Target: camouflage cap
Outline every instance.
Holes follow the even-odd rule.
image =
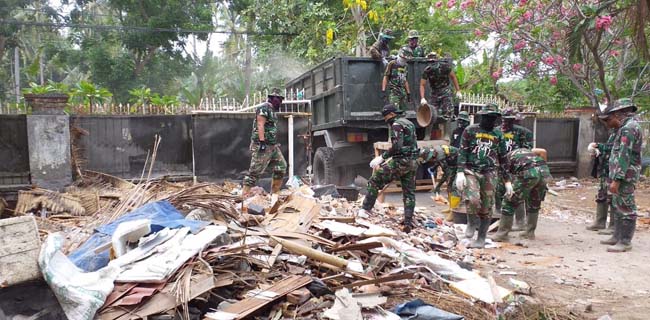
[[[410,30],[408,34],[407,40],[408,39],[419,38],[419,34],[417,30]]]
[[[380,33],[380,37],[384,39],[389,40],[394,39],[393,33],[391,29],[387,29]]]
[[[438,56],[439,55],[435,52],[433,51],[429,53],[426,56],[426,58],[431,59],[436,59]]]
[[[504,110],[502,113],[503,118],[508,119],[516,119],[517,114],[518,116],[518,112],[516,109],[509,107],[505,109]]]
[[[394,104],[391,103],[384,106],[382,112],[382,116],[384,116],[384,117],[390,114],[391,113],[400,114],[404,111],[399,110]]]
[[[501,114],[499,110],[499,107],[494,103],[489,103],[484,106],[483,106],[481,110],[477,112],[477,114],[486,115],[495,115],[500,116]]]
[[[268,97],[279,97],[283,99],[284,99],[284,96],[282,94],[280,89],[278,88],[272,88],[271,92],[268,95]]]
[[[598,117],[602,119],[606,119],[615,112],[622,110],[631,109],[631,112],[635,112],[639,109],[630,98],[621,98],[614,102],[614,104],[610,106],[603,105],[599,105],[599,110]]]
[[[467,122],[470,122],[469,113],[466,111],[460,111],[458,115],[458,120],[463,120]]]

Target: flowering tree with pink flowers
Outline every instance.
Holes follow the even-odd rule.
[[[496,38],[493,63],[490,67],[490,75],[495,81],[505,76],[546,76],[552,85],[557,84],[559,75],[566,77],[594,106],[605,101],[612,101],[619,97],[619,90],[622,83],[632,76],[628,71],[633,63],[638,64],[641,56],[634,49],[635,41],[629,34],[635,20],[633,1],[597,1],[593,0],[575,1],[539,0],[535,1],[519,0],[485,0],[481,1],[465,0],[458,5],[464,10],[468,23],[475,26],[474,34],[480,39],[490,35]]]

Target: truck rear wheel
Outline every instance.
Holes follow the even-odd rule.
[[[320,147],[315,151],[313,162],[314,182],[320,185],[333,184],[337,184],[339,180],[339,171],[334,165],[334,149],[327,147]]]

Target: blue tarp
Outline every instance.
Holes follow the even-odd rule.
[[[109,261],[109,251],[108,249],[100,253],[95,253],[95,249],[111,241],[112,236],[119,224],[128,221],[143,219],[150,219],[152,234],[165,228],[176,229],[176,228],[189,227],[192,233],[196,233],[208,224],[207,222],[191,220],[187,220],[178,210],[167,201],[159,201],[157,202],[149,203],[131,212],[124,215],[111,223],[98,227],[90,238],[82,245],[69,255],[69,259],[78,267],[88,272],[96,271],[107,265]]]
[[[400,305],[395,307],[394,313],[400,316],[401,319],[418,320],[462,320],[465,318],[459,315],[453,314],[437,308],[424,302],[420,298]]]

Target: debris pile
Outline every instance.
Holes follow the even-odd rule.
[[[271,195],[258,188],[250,198],[242,201],[239,186],[227,182],[223,184],[183,182],[170,182],[163,179],[146,179],[139,183],[132,183],[106,174],[86,172],[83,179],[61,193],[40,189],[20,192],[15,213],[18,217],[33,215],[43,242],[38,261],[42,273],[69,319],[136,319],[150,317],[154,319],[241,319],[249,317],[264,319],[401,319],[417,313],[420,319],[488,319],[505,312],[515,313],[520,302],[515,292],[530,294],[530,287],[518,280],[499,287],[491,277],[484,277],[471,268],[474,261],[487,259],[478,251],[468,250],[455,234],[463,232],[461,225],[447,224],[424,208],[416,209],[417,228],[411,235],[400,232],[401,209],[388,204],[377,204],[371,216],[357,216],[360,202],[333,197],[331,192],[316,198],[314,191],[333,189],[295,184],[287,190]]]

